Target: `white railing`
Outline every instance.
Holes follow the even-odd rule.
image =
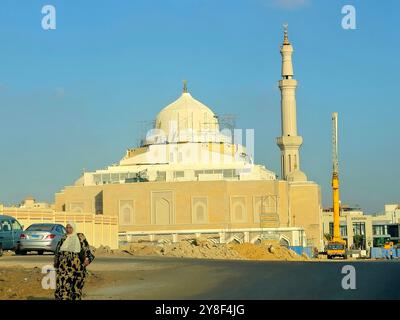
[[[119,239],[120,241],[132,242],[133,238],[147,237],[149,241],[154,241],[156,237],[164,236],[171,237],[173,242],[179,242],[178,236],[187,235],[192,235],[197,238],[201,237],[203,235],[216,235],[219,239],[220,243],[235,241],[242,243],[245,242],[254,242],[266,235],[271,234],[279,235],[279,239],[283,236],[286,240],[288,238],[282,235],[285,233],[291,233],[291,243],[295,245],[303,245],[305,237],[304,229],[296,227],[280,227],[276,228],[236,228],[222,229],[224,228],[216,229],[195,229],[173,230],[153,230],[131,231],[119,232]],[[258,235],[250,237],[250,233],[255,233]],[[237,235],[239,234],[243,235],[240,237]],[[160,240],[166,240],[161,238]]]

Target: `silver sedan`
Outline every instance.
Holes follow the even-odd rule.
[[[16,252],[18,254],[25,254],[30,251],[36,251],[40,255],[46,252],[54,252],[59,242],[66,232],[65,226],[59,224],[41,223],[39,224],[32,224],[20,235],[20,239],[18,249]]]

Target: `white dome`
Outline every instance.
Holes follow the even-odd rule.
[[[161,110],[156,118],[155,125],[155,129],[161,129],[165,135],[175,134],[177,136],[182,136],[182,132],[193,132],[196,134],[211,132],[219,132],[219,128],[217,116],[212,111],[212,110],[202,103],[192,97],[190,93],[184,92],[178,99]]]

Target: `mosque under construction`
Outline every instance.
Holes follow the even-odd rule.
[[[220,129],[220,118],[208,107],[191,96],[185,83],[180,97],[160,111],[155,120],[154,125],[138,147],[129,149],[119,163],[100,170],[85,173],[71,186],[67,186],[55,196],[55,211],[90,213],[118,217],[120,234],[132,241],[145,237],[155,240],[171,238],[173,240],[194,235],[204,235],[222,242],[236,241],[257,242],[264,238],[275,238],[288,245],[298,245],[322,248],[321,205],[320,185],[308,180],[306,174],[300,170],[300,158],[299,151],[303,138],[297,134],[296,103],[296,92],[297,82],[293,77],[292,55],[293,51],[286,27],[280,52],[282,57],[282,77],[279,83],[281,94],[281,136],[277,138],[281,160],[281,175],[279,180],[276,174],[263,165],[255,164],[251,152],[236,139],[233,131]]]

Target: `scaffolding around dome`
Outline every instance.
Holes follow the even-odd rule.
[[[155,122],[145,122],[146,127],[151,123],[154,127],[147,131],[146,137],[142,141],[139,147],[128,149],[125,155],[117,165],[113,165],[101,170],[97,170],[93,172],[85,172],[81,178],[77,180],[77,185],[87,186],[114,183],[126,183],[150,181],[191,181],[214,180],[276,180],[276,174],[263,166],[254,164],[254,132],[247,129],[243,135],[242,130],[234,128],[235,124],[235,117],[230,115],[219,117],[208,107],[192,97],[186,89],[177,100],[162,109],[156,117]],[[251,148],[246,148],[242,143],[242,139],[245,134],[247,144]],[[223,129],[219,130],[221,118],[223,123]]]

